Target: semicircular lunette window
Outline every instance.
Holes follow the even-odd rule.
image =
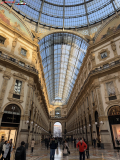
[[[85,26],[89,26],[97,23],[105,19],[114,14],[120,10],[120,0],[51,0],[24,0],[25,3],[26,1],[26,5],[19,5],[15,4],[13,5],[13,9],[15,10],[25,17],[42,25],[49,26],[49,27],[68,28],[81,28]],[[16,0],[16,2],[20,3],[20,0]]]
[[[39,41],[40,51],[41,56],[42,60],[44,74],[48,93],[49,101],[51,105],[66,105],[68,101],[76,79],[78,74],[85,55],[87,50],[88,44],[87,42],[80,37],[77,36],[72,34],[66,33],[56,33],[49,35]]]

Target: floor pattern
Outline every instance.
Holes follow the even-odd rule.
[[[97,149],[99,148],[94,149],[93,147],[90,147],[90,157],[89,159],[85,158],[87,159],[85,160],[120,160],[120,152],[116,151],[118,150],[111,149],[107,150],[109,149]],[[50,158],[50,149],[47,150],[45,147],[46,146],[42,144],[41,146],[39,145],[35,146],[33,154],[31,154],[31,150],[29,148],[27,151],[26,155],[26,157],[27,155],[26,160],[49,160]],[[69,146],[71,154],[69,155],[68,160],[79,160],[79,153],[78,149],[74,148],[72,143],[70,143]],[[58,150],[57,148],[55,154],[55,159],[53,160],[64,160],[62,154],[62,145],[60,146],[59,144]],[[14,153],[12,153],[12,155],[11,160],[14,160]]]

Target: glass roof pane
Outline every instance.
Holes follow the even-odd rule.
[[[58,103],[55,101],[58,97],[62,99],[59,100],[61,106],[62,105],[66,105],[68,101],[70,95],[74,84],[78,74],[82,62],[88,46],[88,43],[81,38],[75,35],[67,33],[56,33],[49,35],[41,40],[39,43],[41,56],[43,65],[46,82],[47,89],[49,94],[48,95],[50,103],[50,104],[55,105]],[[48,46],[49,41],[54,41],[50,43],[53,45],[52,46]],[[53,47],[53,50],[49,49]]]
[[[49,27],[68,28],[80,28],[85,26],[87,27],[91,25],[95,24],[104,19],[105,19],[114,14],[120,10],[120,0],[51,0],[44,0],[46,1],[38,0],[24,0],[25,3],[26,1],[26,5],[13,5],[13,9],[18,12],[19,10],[19,14],[20,14],[31,20],[31,19],[37,23],[39,22],[42,25],[51,26]],[[52,45],[51,42],[47,42],[50,43],[47,45]],[[21,0],[17,0],[18,3]],[[60,38],[56,40],[60,41]],[[88,16],[88,20],[87,22],[87,18]],[[11,6],[10,3],[9,6]]]

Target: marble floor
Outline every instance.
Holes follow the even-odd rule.
[[[120,152],[117,152],[119,151],[113,149],[109,150],[105,149],[97,149],[99,148],[94,149],[93,147],[90,147],[90,158],[88,159],[93,160],[120,160]],[[35,146],[33,154],[30,153],[30,147],[27,151],[27,159],[25,160],[49,160],[50,154],[50,149],[46,149],[44,144],[39,145]],[[69,155],[68,160],[79,160],[79,154],[78,149],[74,148],[72,143],[69,143],[69,146],[71,154]],[[56,148],[55,156],[55,160],[64,160],[62,154],[62,144],[60,147],[60,144],[57,150]]]

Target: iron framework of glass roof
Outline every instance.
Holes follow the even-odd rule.
[[[43,69],[45,78],[48,95],[50,104],[53,105],[66,105],[68,101],[73,87],[81,66],[84,56],[85,56],[88,45],[88,43],[80,37],[77,36],[72,34],[66,33],[55,33],[45,37],[41,40],[39,42],[41,58],[42,58]]]
[[[15,10],[30,20],[31,20],[41,25],[58,28],[79,28],[88,27],[101,21],[105,19],[114,14],[120,10],[120,0],[51,0],[23,0],[28,4],[24,5],[15,5],[15,4],[11,7]],[[20,0],[15,0],[16,2],[20,2]]]

